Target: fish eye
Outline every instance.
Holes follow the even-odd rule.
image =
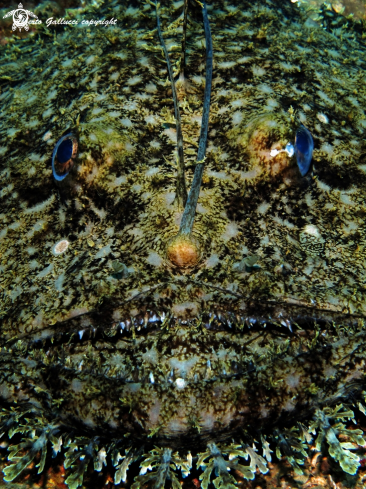
[[[53,151],[52,158],[52,169],[53,175],[56,181],[61,181],[68,175],[72,168],[74,164],[74,158],[76,157],[78,148],[78,143],[76,138],[74,134],[68,133],[60,138],[55,147]]]
[[[296,133],[295,144],[295,151],[297,162],[301,175],[305,176],[309,170],[313,152],[314,144],[312,136],[309,130],[304,126],[302,124]]]

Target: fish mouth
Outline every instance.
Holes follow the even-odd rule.
[[[20,340],[31,343],[65,334],[71,337],[83,331],[100,331],[109,333],[122,329],[139,331],[146,328],[151,324],[164,327],[171,327],[198,322],[210,330],[213,323],[229,328],[259,326],[263,328],[271,324],[286,328],[290,331],[304,327],[308,329],[319,323],[335,322],[347,325],[355,324],[365,319],[364,315],[350,312],[345,308],[341,309],[329,303],[318,304],[313,300],[311,305],[305,300],[288,296],[278,298],[254,293],[249,295],[182,275],[147,287],[131,291],[130,296],[124,300],[108,295],[101,297],[96,306],[90,309],[78,305],[50,322],[45,320],[11,338],[6,338],[6,344],[11,345]],[[181,301],[182,291],[190,288],[190,297]]]
[[[38,408],[41,403],[46,411],[52,406],[60,424],[70,428],[77,426],[80,431],[103,437],[125,437],[133,442],[148,443],[158,441],[160,445],[181,448],[202,448],[214,437],[215,441],[225,441],[240,434],[255,422],[255,431],[262,432],[275,425],[290,426],[296,421],[308,418],[316,408],[347,397],[347,392],[342,393],[348,378],[353,380],[354,392],[361,390],[363,383],[362,366],[355,367],[358,348],[364,337],[361,320],[355,316],[303,306],[255,300],[247,301],[245,310],[234,300],[226,310],[219,305],[193,317],[188,317],[189,305],[185,305],[185,315],[173,314],[173,308],[164,311],[148,310],[148,294],[143,294],[132,302],[134,316],[116,318],[117,304],[105,303],[97,310],[83,313],[8,345],[19,352],[20,363],[40,370],[38,379],[23,377],[22,397]],[[48,395],[40,398],[35,388],[34,381]],[[336,367],[340,354],[344,359],[348,354],[351,359]],[[350,334],[354,338],[347,346]]]

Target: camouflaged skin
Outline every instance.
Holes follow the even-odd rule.
[[[151,437],[162,446],[203,447],[207,441],[226,441],[255,425],[256,431],[307,419],[317,408],[348,399],[349,390],[360,391],[364,383],[365,247],[366,242],[365,47],[356,28],[325,29],[311,21],[295,4],[271,1],[263,3],[214,1],[208,7],[214,47],[214,74],[205,169],[193,230],[201,258],[190,270],[181,270],[168,260],[166,244],[177,235],[183,210],[176,202],[176,134],[172,96],[165,61],[157,39],[155,10],[148,4],[109,4],[86,8],[77,15],[102,15],[119,19],[116,28],[56,28],[51,36],[43,29],[23,40],[12,39],[0,48],[1,158],[0,178],[1,330],[0,394],[5,406],[26,403],[49,420],[56,418],[65,429],[75,425],[90,436],[119,437],[149,445]],[[205,76],[205,42],[199,5],[190,5],[185,76],[176,82],[181,114],[188,189],[192,180],[200,127]],[[182,27],[181,3],[163,2],[160,8],[163,34],[178,75]],[[270,154],[293,142],[301,123],[312,133],[315,145],[310,173],[301,178],[294,156]],[[71,132],[78,141],[78,154],[67,178],[55,183],[50,160],[58,139]],[[57,255],[57,243],[66,239],[65,250]]]

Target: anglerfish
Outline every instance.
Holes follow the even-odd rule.
[[[365,413],[366,286],[365,259],[366,233],[365,52],[363,24],[323,8],[316,23],[299,4],[275,0],[211,0],[207,3],[164,0],[159,4],[152,2],[95,2],[67,14],[80,22],[73,25],[38,25],[21,39],[12,34],[0,47],[1,154],[0,229],[1,282],[0,376],[1,430],[8,450],[4,481],[20,480],[30,463],[42,474],[53,455],[63,460],[68,488],[77,488],[88,471],[110,472],[116,484],[126,482],[133,487],[181,487],[181,478],[196,473],[202,487],[235,488],[239,480],[252,480],[267,472],[269,462],[284,460],[299,477],[309,456],[327,453],[345,474],[356,475],[365,442],[362,429],[349,423]],[[117,18],[115,26],[83,26],[82,18]]]

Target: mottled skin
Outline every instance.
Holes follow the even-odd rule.
[[[280,420],[305,420],[311,409],[319,405],[334,402],[335,393],[343,397],[349,381],[363,377],[365,349],[363,345],[365,332],[352,331],[352,342],[347,335],[336,341],[336,335],[328,335],[328,341],[319,341],[316,348],[310,346],[311,334],[305,331],[286,341],[281,333],[268,333],[265,338],[257,332],[230,334],[223,332],[213,332],[198,328],[188,333],[185,328],[179,327],[160,334],[154,331],[134,341],[130,338],[81,342],[75,346],[51,348],[47,359],[41,351],[31,352],[34,359],[43,358],[41,362],[22,359],[14,369],[13,355],[3,354],[3,371],[7,366],[12,373],[12,382],[20,390],[12,391],[13,397],[22,402],[25,396],[36,405],[39,401],[47,410],[52,409],[67,425],[72,426],[73,420],[82,420],[95,434],[104,435],[107,430],[110,436],[124,434],[133,435],[134,440],[146,441],[146,433],[157,432],[155,440],[160,444],[180,448],[201,448],[214,436],[215,441],[226,440],[240,429],[249,428],[255,419],[255,430],[275,424]],[[183,387],[176,381],[183,376],[186,380]],[[151,371],[154,375],[154,385],[148,380]],[[86,367],[78,369],[81,357]],[[35,386],[41,387],[41,394],[34,390]]]
[[[193,232],[200,254],[193,267],[183,270],[165,249],[178,233],[182,210],[175,201],[176,178],[175,125],[170,85],[155,30],[155,11],[149,6],[103,5],[97,14],[118,18],[117,28],[55,30],[56,38],[41,34],[1,46],[1,138],[0,246],[1,260],[1,335],[0,394],[4,406],[29,402],[50,421],[56,418],[65,431],[76,424],[81,432],[107,440],[124,436],[127,445],[156,443],[177,448],[203,448],[208,441],[226,441],[237,435],[265,433],[310,418],[316,409],[349,399],[349,387],[356,398],[364,383],[365,247],[366,184],[365,165],[365,47],[351,30],[332,34],[308,22],[295,4],[218,2],[209,7],[215,62],[206,166]],[[202,107],[204,80],[204,40],[199,7],[192,4],[188,38],[186,79],[176,82],[181,111],[188,188],[192,180]],[[271,150],[285,148],[302,122],[312,133],[315,144],[312,170],[302,178],[294,160],[284,153],[271,157]],[[56,185],[49,160],[58,138],[70,131],[78,138],[79,151],[70,175]],[[165,2],[161,9],[163,28],[172,61],[180,60],[181,29],[176,21],[182,10]],[[66,252],[55,257],[51,248],[64,237],[71,242]],[[245,258],[257,255],[256,267],[246,265]],[[116,273],[116,259],[124,273]]]

